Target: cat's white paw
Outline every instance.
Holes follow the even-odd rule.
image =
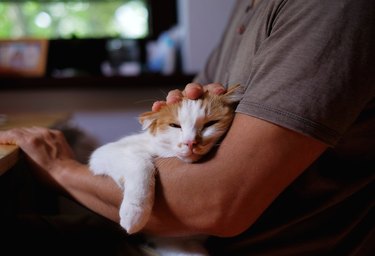
[[[141,230],[146,224],[150,216],[152,208],[151,206],[144,206],[135,204],[131,202],[126,202],[126,201],[121,205],[120,214],[120,225],[126,230],[128,234],[132,234],[137,232]]]

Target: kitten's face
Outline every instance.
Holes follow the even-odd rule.
[[[210,150],[227,130],[231,123],[234,116],[234,103],[238,101],[239,97],[233,97],[233,92],[222,95],[205,95],[203,99],[195,100],[184,99],[179,103],[165,106],[159,112],[147,112],[140,116],[141,123],[156,137],[158,144],[167,152],[165,155],[172,155],[177,157],[186,162],[193,162],[198,160]]]

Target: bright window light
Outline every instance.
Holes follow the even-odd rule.
[[[123,5],[118,8],[115,13],[115,18],[119,31],[121,31],[122,36],[132,38],[143,37],[147,34],[148,20],[148,12],[145,6],[141,3],[137,1],[131,1]]]
[[[20,2],[6,1],[0,1],[0,39],[15,39],[21,37],[36,37],[53,39],[62,38],[89,38],[112,37],[118,37],[134,39],[147,37],[149,30],[149,15],[146,0],[124,0],[98,1],[83,0],[81,1],[53,1],[49,2],[39,1],[24,1]]]

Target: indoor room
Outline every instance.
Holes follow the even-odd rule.
[[[21,0],[0,0],[0,217],[1,255],[83,256],[375,256],[375,183],[375,0],[369,0]]]

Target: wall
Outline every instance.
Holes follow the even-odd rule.
[[[218,42],[222,34],[234,4],[235,0],[178,0],[178,22],[183,35],[183,39],[181,43],[182,67],[183,71],[187,74],[193,74],[201,70],[210,53]]]

